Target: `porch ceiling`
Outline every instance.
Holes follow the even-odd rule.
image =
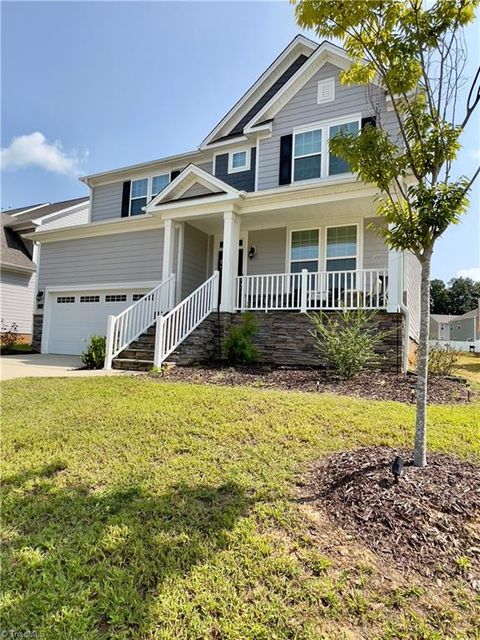
[[[375,217],[376,205],[373,195],[361,198],[357,197],[339,201],[296,206],[291,206],[268,211],[251,213],[241,215],[241,227],[246,229],[263,228],[270,228],[308,223],[321,225],[325,224],[346,223],[350,220],[356,221],[360,218]]]

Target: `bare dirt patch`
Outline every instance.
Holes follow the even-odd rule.
[[[316,369],[275,367],[262,365],[230,367],[213,364],[192,367],[178,366],[166,370],[160,378],[165,380],[232,386],[242,385],[263,388],[301,391],[306,392],[327,392],[379,400],[390,400],[408,403],[415,402],[415,392],[416,376],[386,372],[365,371],[358,374],[351,380],[344,380],[331,371]],[[462,380],[449,378],[431,377],[429,385],[429,403],[441,404],[462,403],[467,402],[473,398],[473,394]]]
[[[333,454],[314,464],[301,490],[300,501],[318,509],[369,549],[401,570],[413,570],[427,577],[461,576],[480,592],[480,467],[450,455],[435,453],[429,454],[429,465],[423,469],[413,468],[407,452],[383,447],[374,447]],[[394,483],[390,466],[396,455],[402,455],[406,463],[398,484]]]

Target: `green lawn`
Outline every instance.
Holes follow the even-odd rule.
[[[295,500],[295,484],[311,461],[330,451],[372,444],[407,444],[412,440],[413,407],[325,395],[186,385],[126,377],[106,378],[16,380],[3,383],[3,532],[2,631],[29,632],[49,640],[83,640],[107,638],[221,640],[380,638],[436,639],[477,637],[480,619],[473,594],[460,580],[425,586],[420,580],[406,579],[352,541],[345,541],[332,525]],[[480,405],[431,407],[430,447],[480,460]]]

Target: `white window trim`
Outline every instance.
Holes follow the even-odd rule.
[[[309,226],[310,227],[294,228],[290,228],[287,237],[287,245],[286,260],[287,264],[286,271],[287,273],[291,273],[291,264],[294,262],[311,262],[316,261],[318,266],[317,271],[320,271],[321,259],[322,235],[322,231],[321,227]],[[307,259],[291,259],[292,237],[294,232],[300,232],[303,231],[318,231],[318,254],[317,258]]]
[[[238,149],[228,152],[228,174],[249,171],[251,167],[251,154],[249,148],[245,148],[241,149]],[[233,167],[233,154],[244,153],[246,154],[246,164],[241,167]]]
[[[317,104],[324,104],[335,100],[335,77],[331,77],[317,82]],[[327,99],[321,99],[320,96],[321,91],[321,87],[327,85],[331,88],[331,97]]]
[[[292,130],[293,138],[292,143],[291,184],[307,184],[320,181],[327,178],[348,177],[353,175],[351,172],[342,174],[334,174],[330,177],[329,170],[329,131],[330,127],[346,124],[357,121],[360,132],[361,128],[361,121],[362,115],[358,113],[336,119],[331,119],[297,127]],[[298,156],[300,158],[321,155],[321,162],[320,177],[295,181],[294,178],[296,156],[295,155],[295,138],[297,134],[310,132],[316,130],[321,130],[321,149],[320,154],[316,153]]]
[[[136,178],[131,179],[130,189],[129,208],[129,217],[137,217],[144,214],[146,212],[132,216],[131,210],[132,208],[132,201],[137,199],[146,198],[146,206],[160,192],[153,194],[153,179],[157,177],[166,176],[168,177],[168,182],[164,189],[171,181],[171,172],[162,173]],[[147,192],[146,196],[140,196],[132,197],[132,183],[141,180],[147,179]]]
[[[327,260],[338,260],[355,258],[356,262],[355,270],[360,269],[359,264],[363,264],[363,244],[361,248],[360,231],[360,223],[345,223],[341,224],[327,225],[323,228],[325,229],[324,236],[323,267],[323,271],[327,271]],[[333,228],[348,227],[352,227],[356,226],[356,255],[351,255],[331,258],[327,258],[328,229]]]

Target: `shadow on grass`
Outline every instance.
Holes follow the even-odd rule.
[[[63,487],[55,479],[62,466],[55,464],[38,470],[4,479],[3,521],[7,531],[4,547],[3,591],[7,596],[2,629],[33,632],[39,637],[139,637],[148,631],[150,605],[166,581],[187,575],[192,569],[229,545],[228,533],[252,504],[238,485],[229,482],[217,487],[205,485],[189,486],[182,483],[157,496],[137,485],[124,487],[100,494],[81,484]]]

